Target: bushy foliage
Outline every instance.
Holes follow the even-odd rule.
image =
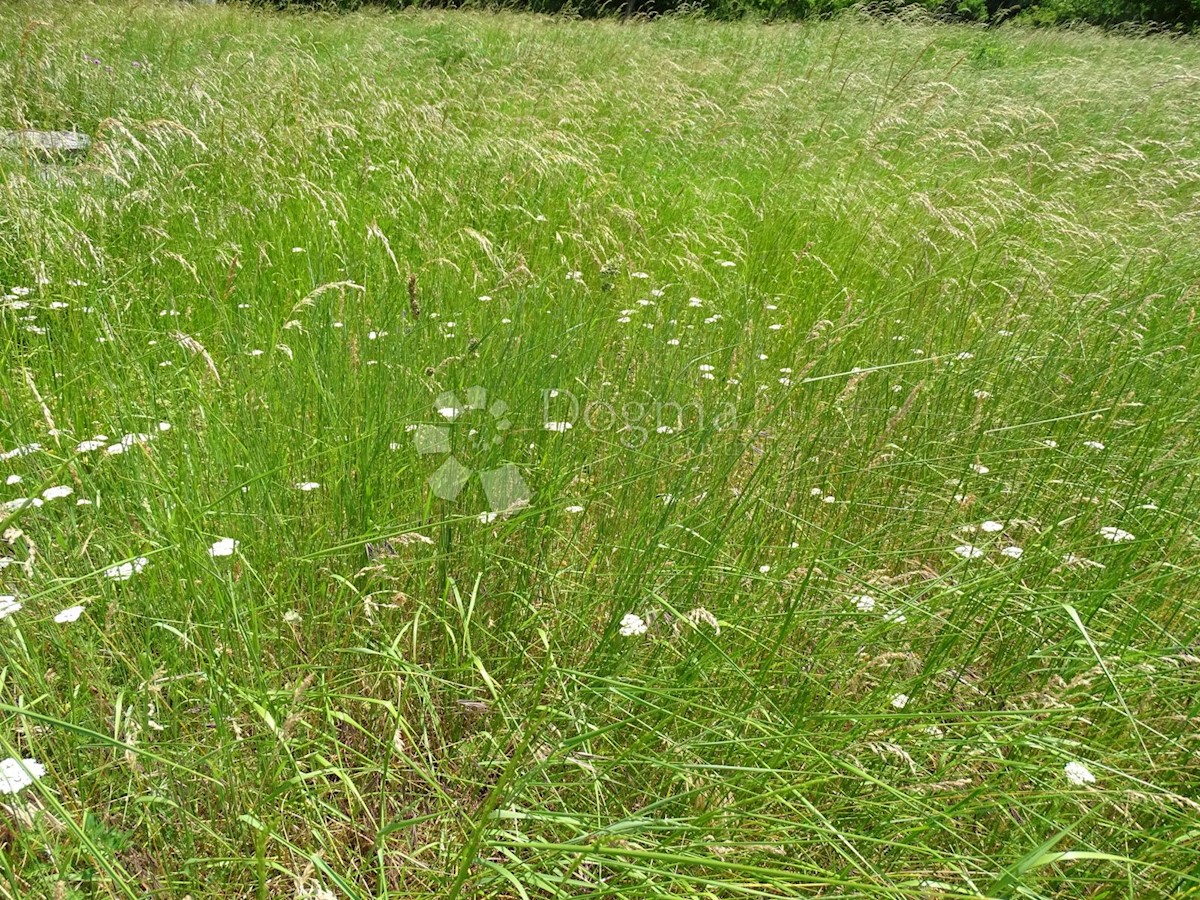
[[[1060,25],[1084,23],[1110,27],[1129,24],[1190,32],[1200,26],[1200,0],[886,0],[880,3],[863,4],[857,0],[245,0],[255,5],[287,9],[352,10],[370,6],[396,9],[412,7],[480,7],[521,9],[538,13],[578,15],[584,17],[615,15],[655,16],[670,13],[690,13],[725,19],[752,17],[766,19],[802,19],[817,16],[827,16],[852,6],[860,6],[875,15],[893,15],[912,10],[924,10],[952,20],[998,22],[1015,18],[1037,25]]]

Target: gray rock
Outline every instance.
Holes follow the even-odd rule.
[[[45,161],[59,161],[84,156],[93,141],[88,135],[72,131],[0,130],[0,147],[21,151],[37,157]]]

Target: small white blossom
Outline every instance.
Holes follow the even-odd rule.
[[[954,548],[954,552],[958,555],[966,559],[975,559],[984,556],[984,551],[970,544],[963,544]]]
[[[1003,523],[991,520],[983,522],[980,526],[981,530],[988,533],[996,533],[1002,531],[1004,527]]]
[[[891,700],[891,706],[899,710],[904,709],[907,705],[910,699],[908,695],[902,693],[898,693]]]
[[[902,624],[907,621],[906,615],[898,609],[892,608],[884,616],[884,621],[889,623]]]
[[[647,630],[647,625],[641,617],[633,613],[628,613],[623,616],[620,625],[620,634],[625,637],[638,636],[645,634]]]
[[[0,762],[0,794],[16,794],[45,775],[46,768],[35,759],[27,758],[20,760],[9,757]]]
[[[976,474],[983,475],[989,474],[990,470],[987,466],[977,463],[973,463],[970,467]]]
[[[544,425],[545,430],[553,432],[562,433],[569,430],[574,426],[569,422],[545,422]]]
[[[24,605],[17,601],[16,597],[12,595],[0,595],[0,619],[4,619],[8,616],[20,611]]]
[[[148,563],[148,559],[144,557],[139,557],[131,561],[123,563],[109,568],[105,570],[104,575],[109,578],[115,580],[124,581],[128,580],[135,574],[140,574]]]
[[[579,505],[573,505],[565,507],[564,511],[571,514],[576,514],[584,512],[584,507]]]
[[[50,501],[70,496],[73,492],[73,488],[69,486],[64,485],[60,486],[53,486],[43,491],[42,498],[46,501]]]
[[[1077,786],[1095,783],[1096,778],[1085,764],[1077,761],[1070,761],[1064,767],[1064,774],[1070,784]]]
[[[298,490],[304,492],[308,492],[316,490],[321,487],[320,483],[308,481],[297,483],[293,486]]]
[[[1087,447],[1094,450],[1099,451],[1106,449],[1105,445],[1101,441],[1090,440],[1084,442],[1083,446]]]
[[[1136,538],[1132,533],[1113,526],[1105,526],[1099,529],[1098,534],[1108,540],[1114,542],[1122,542],[1131,541]]]
[[[10,474],[6,479],[5,484],[9,486],[19,484],[23,481],[22,477],[18,474]]]
[[[84,611],[84,607],[80,605],[76,605],[67,608],[58,613],[54,618],[54,621],[59,624],[65,624],[74,622],[78,620]]]
[[[1001,555],[1013,559],[1019,559],[1023,554],[1023,549],[1017,546],[1007,546],[1000,551]]]
[[[873,611],[876,605],[876,600],[871,596],[866,594],[852,596],[850,600],[859,611],[868,612]]]
[[[759,567],[759,572],[764,575],[769,573],[771,570],[771,566],[764,564]]]
[[[213,543],[209,549],[209,555],[215,558],[232,556],[236,548],[239,546],[240,542],[231,538],[221,538]]]

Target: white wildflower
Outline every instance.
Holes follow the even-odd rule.
[[[633,613],[628,613],[623,616],[620,625],[620,634],[625,637],[638,636],[645,634],[647,630],[647,625],[641,617]]]
[[[20,760],[9,757],[0,762],[0,794],[16,794],[45,775],[46,768],[35,759],[27,758]]]
[[[239,546],[240,542],[234,539],[223,537],[213,543],[209,549],[209,555],[215,558],[232,556],[236,548]]]
[[[304,492],[308,492],[316,490],[320,488],[321,484],[317,482],[308,481],[297,483],[293,486],[298,490]]]
[[[1080,786],[1095,783],[1096,779],[1094,775],[1086,765],[1077,761],[1070,761],[1064,767],[1064,774],[1068,781],[1071,785]]]
[[[984,556],[984,551],[970,544],[963,544],[954,548],[954,552],[958,555],[966,559],[975,559]]]
[[[1098,534],[1108,540],[1114,542],[1123,542],[1135,540],[1135,536],[1131,533],[1113,526],[1105,526],[1100,528]]]
[[[80,605],[76,605],[67,608],[58,613],[54,618],[54,621],[59,624],[65,624],[74,622],[78,620],[84,611],[84,607]]]
[[[1023,549],[1017,546],[1007,546],[1000,551],[1001,555],[1013,559],[1019,559],[1023,554]]]
[[[988,533],[996,533],[1002,531],[1004,527],[1003,523],[991,520],[983,522],[980,526],[981,530]]]
[[[544,425],[545,430],[553,432],[562,433],[569,430],[574,426],[569,422],[545,422]]]
[[[869,612],[873,611],[876,605],[876,600],[871,596],[866,594],[852,596],[850,600],[860,612]]]
[[[104,575],[109,578],[115,580],[124,581],[128,580],[135,574],[140,574],[148,563],[147,557],[139,557],[133,560],[111,567],[105,570]]]
[[[14,595],[0,595],[0,619],[4,619],[8,616],[20,611],[24,605],[18,601]]]
[[[900,710],[905,708],[910,700],[909,696],[903,693],[898,693],[890,701],[893,708]]]
[[[42,498],[46,501],[50,501],[70,496],[73,492],[73,488],[65,484],[60,486],[53,486],[43,491]]]
[[[1101,441],[1090,440],[1084,442],[1083,446],[1087,447],[1094,450],[1099,451],[1106,449],[1105,445]]]

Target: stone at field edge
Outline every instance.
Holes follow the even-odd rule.
[[[27,152],[46,161],[60,160],[78,157],[85,154],[93,141],[87,134],[72,131],[0,130],[0,147]]]

